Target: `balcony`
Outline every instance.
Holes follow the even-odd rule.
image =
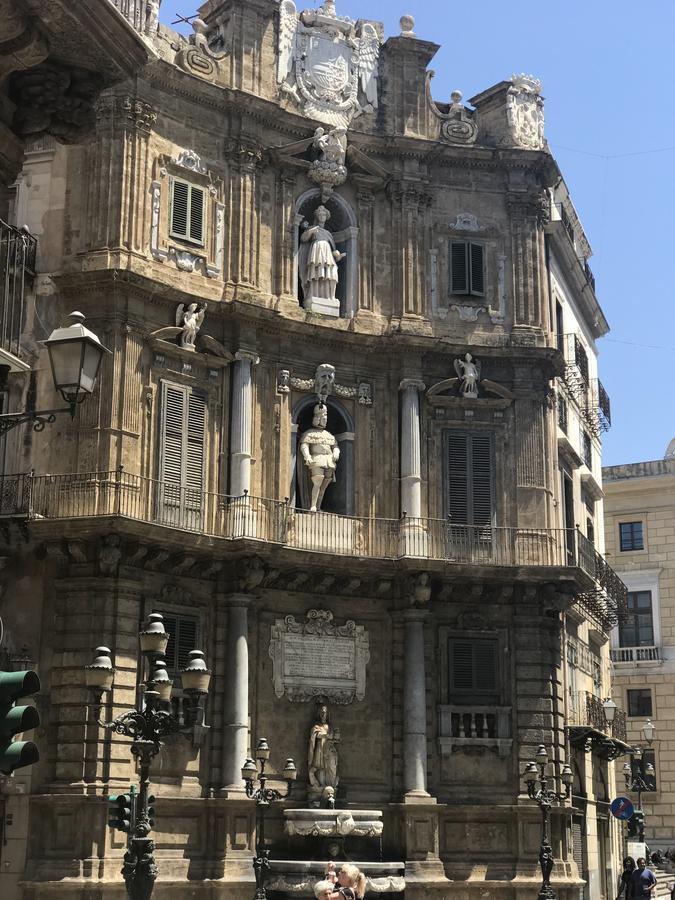
[[[607,724],[602,699],[584,690],[573,694],[570,699],[567,726],[571,745],[587,752],[593,752],[606,759],[615,759],[631,750],[627,742],[627,717],[624,711],[616,709],[613,723]]]
[[[441,755],[449,756],[456,751],[477,749],[481,751],[488,749],[496,752],[499,757],[504,758],[509,755],[513,743],[511,735],[511,707],[480,706],[472,705],[443,705],[439,707],[439,747]]]
[[[633,666],[643,664],[648,664],[661,663],[660,651],[660,647],[656,646],[642,646],[638,647],[627,647],[613,648],[611,651],[611,657],[612,661],[615,666]]]
[[[0,517],[22,517],[36,522],[117,517],[223,540],[250,540],[284,546],[293,549],[366,559],[396,560],[408,557],[485,567],[578,567],[586,574],[589,586],[578,598],[607,628],[616,623],[625,605],[626,588],[586,537],[572,529],[533,529],[529,528],[453,525],[448,519],[416,518],[391,519],[350,517],[328,513],[313,513],[291,507],[284,501],[247,496],[234,497],[117,471],[55,475],[12,475],[0,480]]]
[[[144,33],[146,18],[146,0],[110,0],[112,3],[128,21],[137,32]]]
[[[19,230],[0,220],[0,352],[0,364],[9,365],[12,370],[25,370],[28,366],[21,361],[21,338],[28,295],[35,275],[37,239],[25,231]]]

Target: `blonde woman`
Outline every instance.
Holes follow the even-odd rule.
[[[343,864],[336,875],[334,863],[329,862],[326,869],[326,879],[334,885],[332,893],[327,894],[325,900],[361,900],[365,896],[366,884],[366,876],[354,865],[347,863]]]

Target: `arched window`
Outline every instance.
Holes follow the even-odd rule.
[[[328,415],[327,428],[337,439],[340,452],[336,470],[336,481],[327,488],[320,511],[343,515],[354,515],[354,430],[352,418],[342,406],[330,396],[327,400]],[[312,426],[313,410],[317,403],[316,396],[305,398],[296,404],[292,416],[292,440],[291,505],[300,509],[310,509],[310,480],[298,449],[301,435]]]
[[[334,192],[322,205],[320,190],[312,189],[302,194],[297,201],[294,228],[294,281],[299,304],[304,307],[304,298],[299,265],[301,238],[304,223],[313,224],[315,210],[321,205],[325,206],[330,211],[330,218],[325,227],[331,232],[336,245],[336,249],[345,254],[345,258],[338,262],[338,283],[336,295],[340,305],[339,317],[350,318],[354,316],[358,308],[357,271],[358,228],[353,210],[344,198]]]

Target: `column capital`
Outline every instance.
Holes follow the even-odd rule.
[[[237,361],[247,361],[253,365],[257,365],[260,360],[258,355],[254,351],[245,349],[239,349],[234,355],[234,359]]]
[[[222,603],[228,608],[248,608],[252,605],[253,596],[242,593],[235,593],[233,594],[224,594],[222,597]]]
[[[407,623],[412,622],[418,622],[423,624],[430,616],[430,610],[416,607],[410,607],[403,610],[401,614],[403,621]]]
[[[399,387],[399,391],[403,391],[411,388],[416,390],[420,392],[426,390],[426,386],[424,382],[419,379],[411,378],[405,378],[400,381]]]

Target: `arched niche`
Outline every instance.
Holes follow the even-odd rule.
[[[350,204],[339,194],[333,193],[323,204],[331,213],[331,217],[326,226],[333,236],[338,250],[347,255],[338,264],[338,284],[336,295],[340,303],[340,317],[349,318],[354,316],[358,307],[358,274],[358,228],[356,218]],[[299,304],[304,307],[304,298],[299,272],[299,259],[301,224],[306,221],[312,224],[315,210],[322,204],[320,189],[310,189],[301,195],[296,202],[294,222],[294,283]]]
[[[327,488],[320,511],[342,515],[354,515],[354,428],[352,418],[342,405],[330,396],[326,402],[328,413],[327,430],[333,434],[339,443],[340,455],[336,469],[336,481]],[[291,433],[292,441],[291,456],[290,491],[291,505],[300,509],[310,509],[310,482],[306,468],[299,452],[300,436],[312,426],[313,411],[318,402],[316,397],[312,395],[302,399],[293,407]]]

